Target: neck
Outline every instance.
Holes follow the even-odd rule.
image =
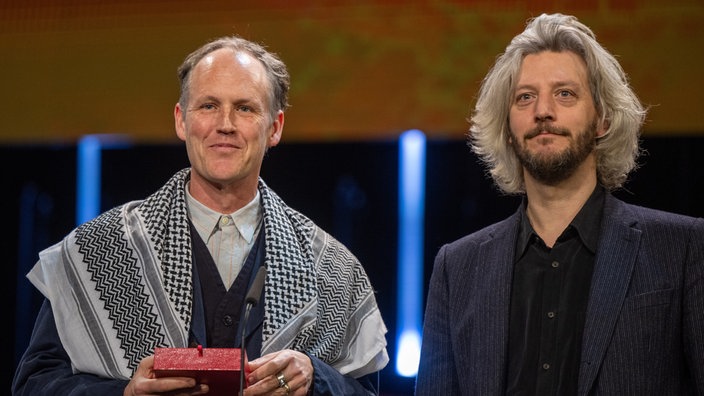
[[[257,188],[257,183],[236,183],[225,185],[210,182],[198,176],[193,171],[189,185],[189,192],[194,198],[207,207],[222,214],[227,214],[232,213],[248,204],[256,196]]]
[[[546,185],[540,183],[525,173],[527,202],[527,215],[534,230],[548,246],[552,247],[557,239],[567,227],[581,209],[592,193],[597,183],[596,171],[587,169],[579,170],[568,179],[556,185]]]

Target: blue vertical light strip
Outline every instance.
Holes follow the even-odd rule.
[[[101,172],[101,155],[102,145],[100,137],[95,135],[86,135],[79,140],[77,150],[77,180],[76,203],[76,224],[79,225],[97,216],[100,210]]]
[[[120,134],[92,134],[85,135],[79,139],[77,146],[77,173],[76,196],[76,224],[79,225],[94,218],[100,214],[101,206],[101,191],[102,183],[101,179],[102,171],[102,152],[107,149],[117,149],[129,147],[131,143],[128,136]]]
[[[420,355],[422,320],[422,312],[424,237],[426,138],[420,130],[409,130],[402,134],[399,141],[399,185],[398,204],[399,208],[398,225],[398,287],[397,304],[398,305],[396,371],[398,375],[406,377],[414,377],[417,373]]]

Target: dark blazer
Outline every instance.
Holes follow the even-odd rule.
[[[704,219],[690,217],[629,205],[607,194],[605,204],[586,317],[578,382],[578,395],[679,395],[704,394]],[[509,312],[513,266],[520,216],[519,211],[509,218],[442,247],[437,254],[430,282],[424,325],[420,363],[415,395],[504,395],[506,387],[506,378]]]

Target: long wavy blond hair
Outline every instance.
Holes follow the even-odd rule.
[[[593,100],[599,116],[608,126],[606,133],[598,139],[596,146],[597,176],[600,183],[609,190],[617,189],[623,185],[631,171],[637,167],[637,160],[641,152],[639,145],[640,131],[647,112],[630,86],[627,75],[613,55],[598,43],[593,32],[573,16],[558,14],[543,14],[528,21],[526,29],[514,38],[483,80],[475,108],[470,119],[468,142],[470,146],[488,168],[488,172],[500,190],[507,194],[520,194],[526,192],[522,167],[509,142],[509,112],[516,83],[523,59],[527,55],[547,51],[561,52],[570,51],[580,56],[586,63]]]

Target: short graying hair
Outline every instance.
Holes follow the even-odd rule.
[[[647,112],[630,86],[627,76],[614,56],[598,43],[592,31],[573,16],[558,14],[543,14],[528,21],[526,29],[514,38],[483,80],[475,108],[470,119],[471,124],[468,137],[469,145],[488,168],[489,173],[500,190],[507,194],[520,194],[525,192],[525,184],[521,165],[509,142],[509,112],[512,105],[512,97],[523,60],[526,55],[549,51],[557,52],[570,51],[580,56],[586,62],[590,87],[594,103],[599,116],[608,126],[606,134],[598,139],[596,147],[597,173],[599,183],[610,190],[621,187],[631,171],[637,167],[636,161],[641,152],[639,145],[640,131]]]
[[[187,106],[190,92],[190,73],[200,60],[214,51],[224,48],[228,48],[234,51],[244,51],[260,61],[266,71],[271,91],[269,94],[271,114],[273,119],[279,110],[284,111],[288,108],[288,93],[290,85],[290,77],[285,64],[277,55],[268,51],[261,45],[237,36],[227,36],[210,41],[187,56],[178,69],[178,76],[180,83],[180,93],[179,104],[184,110]]]

